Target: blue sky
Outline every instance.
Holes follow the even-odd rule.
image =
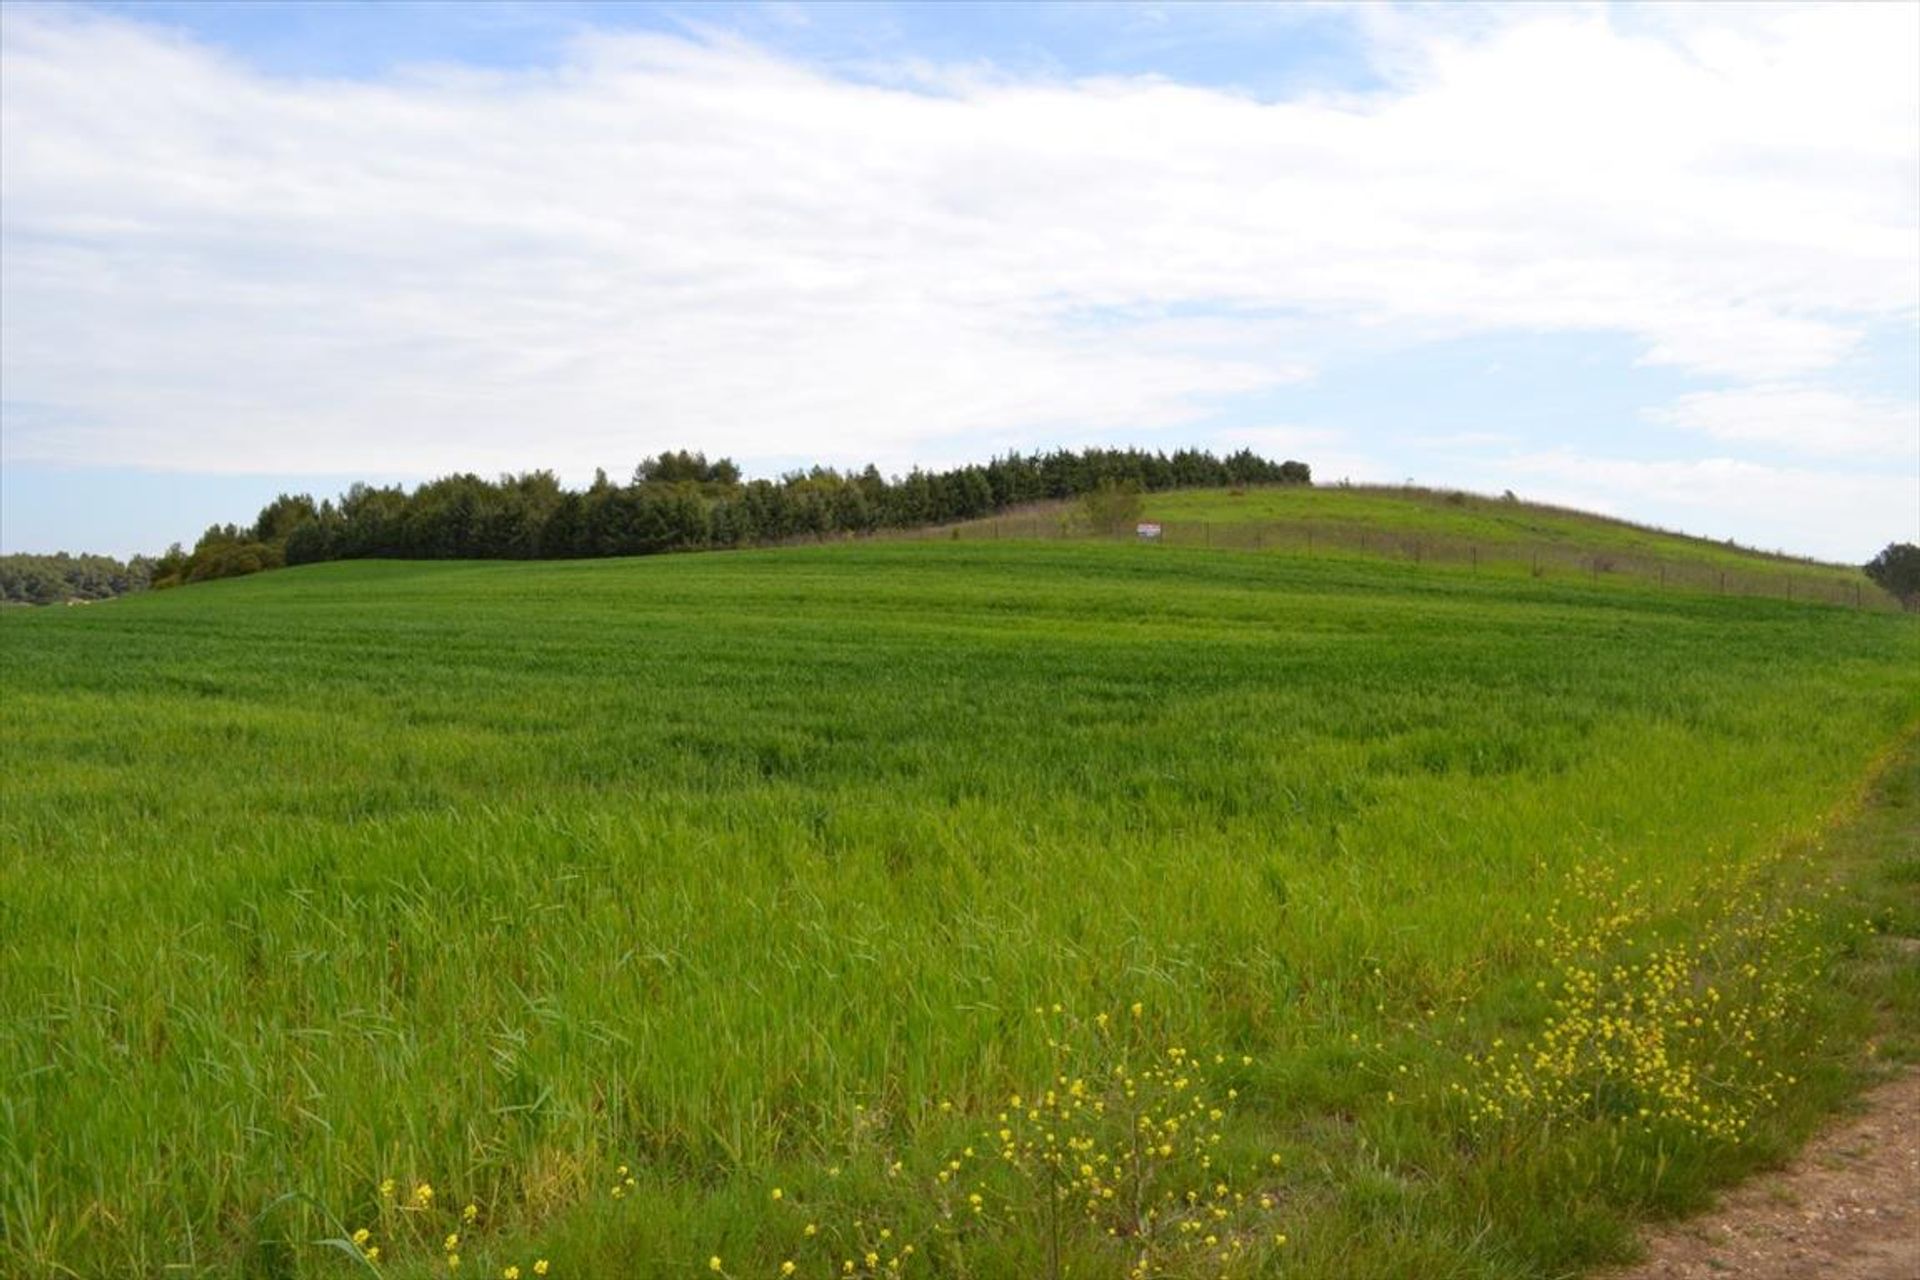
[[[121,3],[96,6],[100,11],[185,31],[274,75],[379,79],[411,65],[441,62],[506,69],[565,66],[571,41],[583,33],[641,32],[694,37],[723,33],[791,57],[858,75],[907,60],[995,66],[1013,74],[1053,76],[1155,75],[1189,83],[1232,86],[1268,98],[1308,89],[1361,90],[1379,86],[1354,21],[1332,8],[1189,4],[1174,5],[982,3],[940,4],[581,3],[559,0],[462,5],[343,0],[321,5],[222,3]]]
[[[1006,450],[1112,442],[1256,449],[1312,462],[1318,475],[1513,491],[1753,544],[1856,560],[1920,530],[1920,27],[1913,7],[736,5],[8,4],[0,60],[0,549],[149,551],[253,512],[279,491],[550,466],[575,481],[672,446],[732,455],[755,475],[806,462],[949,465]]]

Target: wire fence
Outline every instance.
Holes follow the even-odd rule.
[[[1066,508],[1019,511],[960,523],[891,531],[877,536],[918,541],[1067,540],[1101,539],[1315,557],[1358,557],[1537,579],[1631,580],[1683,592],[1770,598],[1866,610],[1897,611],[1899,603],[1857,574],[1841,568],[1793,561],[1718,564],[1706,559],[1668,558],[1630,551],[1574,547],[1548,542],[1474,540],[1343,525],[1272,521],[1155,521],[1151,538],[1130,527],[1122,533],[1097,533]]]

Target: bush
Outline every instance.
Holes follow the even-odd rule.
[[[1867,577],[1898,600],[1904,608],[1910,611],[1920,607],[1920,547],[1910,543],[1892,543],[1885,548],[1863,568]]]
[[[1082,502],[1083,513],[1092,529],[1097,533],[1116,534],[1127,531],[1139,521],[1143,508],[1140,485],[1134,481],[1105,480],[1084,495]]]

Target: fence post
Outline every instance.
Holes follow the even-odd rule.
[[[1470,547],[1470,558],[1473,571],[1477,573],[1478,560],[1477,551],[1477,546]]]
[[[1726,590],[1726,571],[1723,569],[1719,571],[1719,593],[1724,595]]]
[[[1203,537],[1205,546],[1211,547],[1211,521],[1203,521]]]
[[[1536,548],[1532,553],[1532,576],[1538,578],[1540,574],[1539,552]]]

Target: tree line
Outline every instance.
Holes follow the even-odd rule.
[[[1202,450],[1095,449],[1028,455],[1013,453],[980,465],[887,478],[871,465],[857,472],[816,467],[767,480],[745,480],[734,462],[687,451],[667,451],[642,461],[625,484],[613,483],[602,470],[585,489],[571,490],[546,470],[486,479],[469,473],[446,476],[414,487],[354,485],[336,499],[317,501],[308,494],[281,494],[248,525],[212,525],[189,550],[176,543],[158,558],[57,554],[0,556],[0,603],[42,604],[86,600],[305,563],[353,558],[470,559],[586,558],[761,545],[797,539],[914,528],[987,517],[1028,503],[1080,499],[1090,526],[1115,530],[1138,518],[1140,493],[1186,488],[1311,483],[1310,467],[1299,461],[1272,462],[1245,449],[1222,458]],[[1910,608],[1920,607],[1920,547],[1894,543],[1865,567],[1867,576]]]
[[[600,470],[586,489],[567,489],[550,470],[488,479],[470,473],[445,476],[412,489],[355,484],[336,499],[317,501],[308,494],[283,494],[267,505],[251,525],[213,525],[189,551],[176,544],[153,564],[152,586],[163,587],[292,565],[353,558],[454,559],[554,559],[637,555],[770,544],[803,537],[869,533],[981,518],[1032,502],[1078,498],[1117,485],[1142,491],[1264,484],[1309,484],[1311,469],[1300,461],[1273,462],[1244,449],[1221,459],[1208,452],[1092,449],[999,457],[986,464],[886,478],[873,465],[856,472],[817,467],[768,480],[744,480],[734,462],[687,451],[666,452],[642,461],[625,484],[614,483]]]
[[[102,555],[73,555],[63,552],[49,555],[21,554],[0,555],[0,603],[42,605],[72,600],[103,600],[148,587],[155,561],[138,555],[125,562]]]

